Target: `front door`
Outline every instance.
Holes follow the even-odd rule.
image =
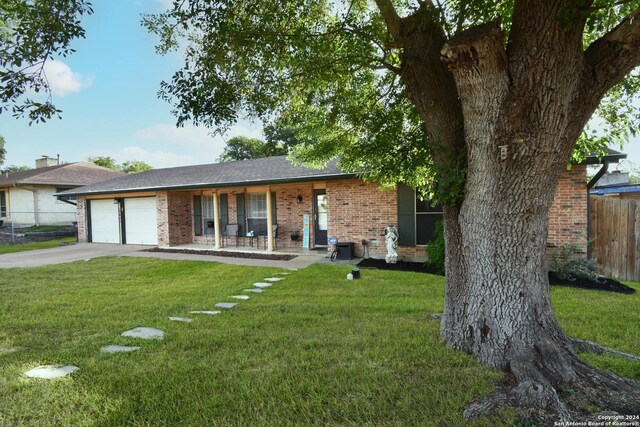
[[[314,190],[314,240],[315,246],[327,246],[327,236],[328,220],[327,201],[326,190]]]

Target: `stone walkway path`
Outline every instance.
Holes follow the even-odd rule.
[[[48,365],[46,366],[39,366],[24,373],[25,377],[50,379],[63,377],[80,370],[79,367],[71,365]],[[164,340],[164,331],[151,327],[136,327],[120,334],[122,337],[126,337],[145,340]],[[257,282],[253,283],[253,288],[245,289],[241,292],[259,294],[265,291],[265,288],[271,287],[275,283],[284,280],[284,277],[270,277],[263,279],[265,282]],[[128,353],[140,350],[140,346],[127,346],[111,344],[105,346],[100,349],[100,353]],[[213,307],[229,310],[237,306],[240,302],[218,302]],[[223,311],[215,310],[194,310],[189,312],[190,314],[219,315]],[[176,322],[191,323],[193,319],[181,317],[169,317],[168,319]],[[245,301],[251,298],[247,295],[233,295],[229,297],[238,300]],[[285,277],[291,273],[288,272],[281,272],[275,274]]]

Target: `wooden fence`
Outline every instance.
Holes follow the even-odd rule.
[[[597,259],[598,272],[604,275],[620,279],[640,282],[640,201],[631,199],[624,199],[616,197],[590,196],[590,257]]]

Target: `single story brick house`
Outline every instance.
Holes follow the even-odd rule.
[[[54,194],[74,188],[126,175],[121,172],[98,166],[92,163],[81,162],[60,164],[59,159],[44,156],[36,161],[36,168],[8,173],[0,174],[0,219],[4,222],[12,222],[14,226],[47,225],[71,225],[76,219],[77,210],[72,195],[61,199],[55,197]]]
[[[370,257],[384,258],[386,252],[383,231],[389,225],[397,226],[399,231],[399,255],[408,259],[425,258],[425,245],[433,236],[435,223],[442,218],[441,210],[418,198],[414,189],[401,184],[392,190],[382,190],[374,183],[365,182],[355,174],[341,171],[334,161],[323,169],[312,169],[294,165],[284,156],[224,163],[157,169],[89,185],[62,193],[77,197],[80,242],[100,242],[126,244],[145,244],[166,247],[196,243],[209,244],[215,248],[239,244],[226,238],[225,234],[237,234],[244,245],[248,234],[262,237],[262,250],[329,247],[332,236],[344,243],[353,242],[354,255],[362,256],[365,248],[362,242],[367,242]],[[560,182],[550,216],[549,246],[553,247],[579,240],[586,250],[587,196],[586,163],[597,164],[602,160],[591,157],[583,164],[577,165],[565,172]],[[608,161],[614,161],[624,155],[616,152],[607,156]],[[291,234],[300,233],[300,239],[293,240]],[[255,240],[249,237],[252,246]]]

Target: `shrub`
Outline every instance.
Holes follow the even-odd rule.
[[[565,280],[574,280],[579,279],[598,280],[598,275],[596,272],[596,260],[584,257],[583,254],[576,243],[569,244],[565,243],[561,248],[556,248],[553,253],[550,270],[555,273],[558,278]]]
[[[445,275],[445,243],[443,221],[438,221],[435,225],[435,233],[436,237],[432,242],[427,243],[426,248],[427,256],[426,267],[428,268],[437,274],[441,275]]]

